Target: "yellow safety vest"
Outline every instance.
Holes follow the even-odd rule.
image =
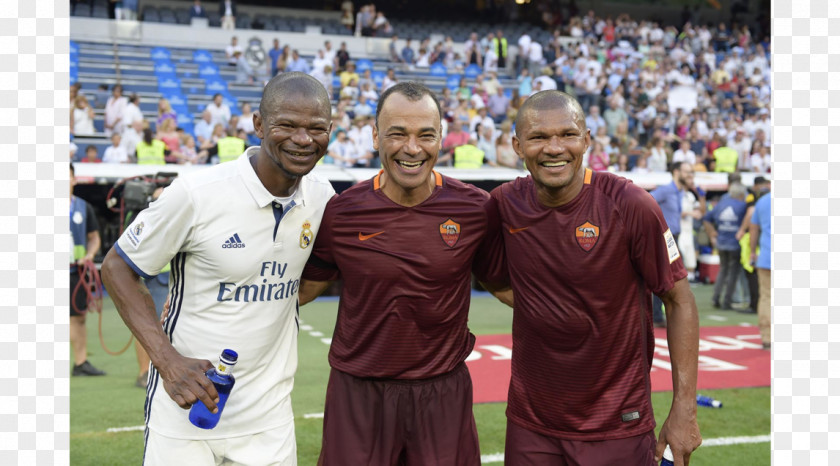
[[[723,146],[716,149],[713,153],[716,162],[715,165],[715,172],[723,172],[732,173],[736,171],[738,158],[738,154],[736,150],[725,146]]]
[[[219,140],[217,143],[218,153],[220,163],[222,163],[236,159],[245,151],[245,141],[237,137],[228,136]]]
[[[136,146],[137,165],[161,165],[165,164],[165,153],[166,145],[161,140],[153,139],[151,144],[146,144],[145,141],[140,141]]]
[[[470,144],[455,147],[454,154],[454,168],[477,169],[482,167],[484,158],[484,152],[475,146]]]
[[[506,38],[502,37],[504,38],[501,38],[502,43],[501,52],[501,57],[506,57],[507,55],[508,46]],[[496,52],[499,50],[498,43],[499,39],[497,38],[493,38],[491,42],[493,51]]]

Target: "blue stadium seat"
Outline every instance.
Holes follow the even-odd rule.
[[[177,107],[182,108],[186,111],[187,105],[187,99],[182,93],[178,92],[171,92],[169,93],[163,93],[163,97],[167,99],[174,110],[176,106]],[[182,113],[178,110],[176,110],[177,113]]]
[[[181,93],[180,86],[181,84],[179,79],[173,75],[162,76],[158,76],[158,87],[159,91],[163,94],[172,93]]]
[[[360,58],[355,61],[356,65],[356,69],[357,73],[361,74],[365,71],[370,69],[371,71],[373,68],[373,64],[370,59]]]
[[[79,53],[79,48],[78,44],[74,41],[70,40],[72,41],[69,41],[69,52],[71,56],[74,54],[78,55]]]
[[[193,52],[193,61],[199,64],[208,63],[213,63],[213,59],[212,55],[209,51],[200,49]]]
[[[446,87],[452,88],[456,88],[459,86],[462,76],[457,74],[453,74],[448,76],[447,75],[446,83]]]
[[[167,59],[165,60],[154,60],[154,71],[156,75],[172,75],[176,74],[176,68],[172,62]]]
[[[474,64],[469,64],[465,69],[465,76],[469,78],[473,78],[481,74],[482,70],[478,65]]]
[[[155,61],[162,60],[167,60],[167,61],[171,60],[171,53],[169,49],[165,47],[155,47],[150,50],[150,58]]]
[[[222,92],[223,100],[224,103],[227,104],[230,109],[232,115],[237,115],[237,116],[241,115],[241,110],[239,107],[238,100],[228,92]]]
[[[220,76],[218,68],[215,64],[211,63],[206,63],[199,65],[199,69],[198,73],[200,77],[204,78],[213,77],[218,77]]]
[[[381,86],[383,81],[386,74],[385,72],[377,70],[372,70],[371,73],[371,77],[374,83],[376,88],[382,87]]]
[[[440,63],[433,63],[430,68],[429,71],[431,76],[446,76],[447,74],[447,70],[446,66]]]
[[[227,82],[219,78],[205,78],[205,94],[209,95],[213,95],[217,93],[227,93]]]

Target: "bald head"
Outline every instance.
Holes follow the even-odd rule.
[[[521,125],[531,112],[553,109],[563,109],[575,115],[575,121],[585,130],[585,116],[581,106],[575,98],[568,94],[557,90],[546,90],[537,93],[528,98],[522,105],[519,110],[515,121],[517,138],[520,136]]]
[[[307,74],[300,72],[286,72],[278,75],[271,79],[264,89],[263,94],[259,107],[260,114],[265,117],[285,99],[294,96],[303,96],[312,100],[312,104],[318,106],[322,112],[328,115],[331,113],[331,104],[325,88],[318,80]]]

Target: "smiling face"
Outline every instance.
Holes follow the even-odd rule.
[[[582,167],[583,157],[590,144],[590,135],[585,126],[583,114],[579,107],[570,103],[543,106],[539,104],[530,106],[524,110],[517,122],[517,133],[513,140],[513,147],[531,174],[536,185],[540,200],[546,205],[555,206],[562,205],[574,199],[582,187],[584,175]]]
[[[432,171],[441,147],[441,127],[439,110],[432,97],[424,94],[419,100],[412,100],[399,93],[393,93],[386,98],[378,115],[377,127],[374,128],[374,148],[378,150],[386,176],[382,184],[382,190],[388,197],[396,202],[413,205],[420,202],[430,195],[434,185]]]
[[[318,104],[317,98],[304,92],[289,92],[276,98],[264,113],[254,113],[255,134],[262,140],[261,149],[261,156],[267,157],[282,173],[287,178],[297,178],[309,173],[324,154],[328,145],[331,126],[329,106]]]

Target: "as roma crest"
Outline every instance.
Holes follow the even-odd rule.
[[[588,221],[587,222],[577,227],[575,233],[576,241],[583,250],[587,252],[591,251],[597,243],[599,238],[600,228]]]
[[[440,230],[440,234],[444,242],[450,247],[454,247],[457,242],[459,238],[461,228],[459,223],[454,222],[451,218],[439,225]]]

